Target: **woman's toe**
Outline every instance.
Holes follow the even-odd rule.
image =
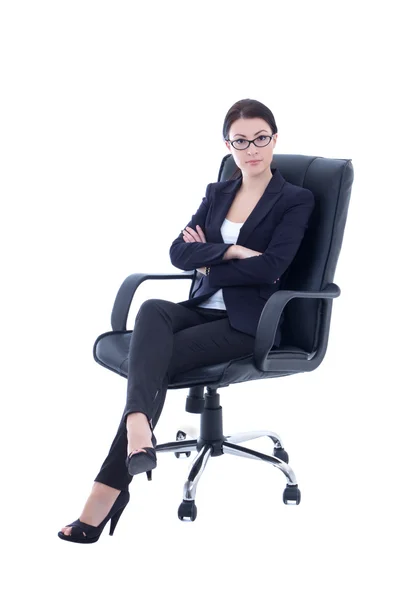
[[[63,527],[61,530],[64,534],[65,535],[72,535],[72,527]],[[84,531],[83,534],[86,538],[86,534]]]

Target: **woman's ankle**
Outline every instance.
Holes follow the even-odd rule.
[[[152,425],[151,424],[153,419],[149,419],[145,413],[139,412],[132,412],[127,415],[126,420],[126,426],[131,428],[131,427],[138,431],[146,431],[147,429],[151,429]]]
[[[121,490],[110,486],[101,482],[94,481],[92,488],[92,493],[95,494],[110,494],[115,492],[120,492]]]

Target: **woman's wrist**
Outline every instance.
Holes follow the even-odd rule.
[[[234,244],[227,249],[227,250],[223,256],[223,260],[230,260],[236,258],[238,258],[237,253],[237,249],[240,247]]]

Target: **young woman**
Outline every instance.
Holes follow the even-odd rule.
[[[314,197],[310,191],[287,182],[277,170],[270,167],[277,138],[277,128],[273,114],[266,106],[256,100],[246,99],[233,104],[226,115],[223,126],[223,139],[237,166],[230,180],[208,184],[205,197],[195,215],[171,245],[170,256],[173,266],[183,270],[196,269],[203,275],[190,300],[176,303],[160,299],[151,299],[143,302],[137,314],[130,342],[126,404],[115,438],[94,482],[92,490],[78,519],[57,532],[61,539],[81,543],[92,543],[97,541],[109,519],[111,535],[130,498],[128,489],[134,475],[146,472],[149,479],[157,464],[155,447],[157,442],[152,432],[160,417],[168,387],[168,383],[174,375],[194,368],[227,361],[252,353],[259,318],[266,301],[279,287],[285,272],[297,253],[314,206]],[[280,332],[278,327],[274,346],[279,346]]]

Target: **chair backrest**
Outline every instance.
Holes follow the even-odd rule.
[[[274,154],[270,168],[277,168],[285,179],[292,184],[311,190],[316,200],[316,204],[303,240],[295,258],[281,279],[281,289],[317,291],[323,289],[328,283],[332,284],[342,244],[354,174],[351,159],[333,159],[304,155]],[[310,299],[292,299],[285,307],[280,348],[287,346],[295,346],[312,353],[317,347],[322,301]],[[218,181],[223,181],[231,178],[236,168],[232,155],[228,154],[223,158],[218,175]]]

